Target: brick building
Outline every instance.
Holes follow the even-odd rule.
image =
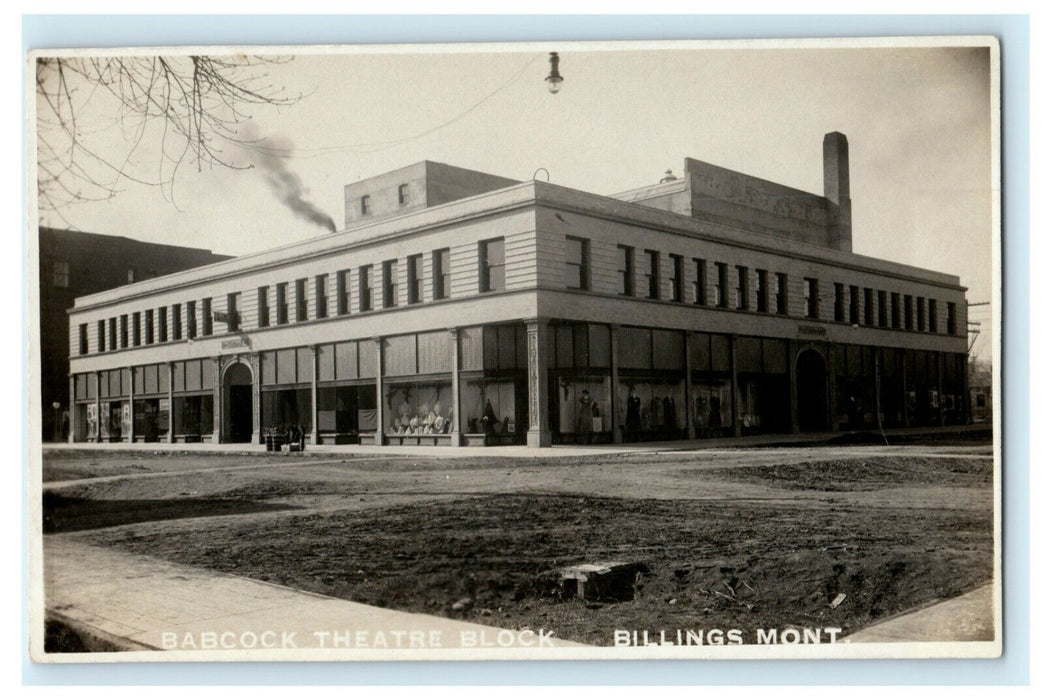
[[[69,404],[69,378],[68,311],[72,308],[75,298],[228,258],[203,249],[147,243],[123,237],[41,227],[39,231],[41,401],[42,409],[42,439],[47,440],[61,439],[63,422],[67,423]]]
[[[427,161],[346,186],[344,231],[78,298],[69,316],[70,388],[76,398],[71,440],[261,442],[266,434],[299,425],[312,443],[461,444],[639,441],[804,431],[838,431],[966,422],[966,291],[955,276],[853,254],[847,140],[836,132],[823,139],[824,195],[804,192],[688,158],[683,175],[614,196],[602,196],[538,181],[519,182]]]

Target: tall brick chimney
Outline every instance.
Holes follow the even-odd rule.
[[[848,252],[852,252],[851,209],[851,203],[849,185],[849,163],[848,144],[846,136],[839,132],[830,132],[823,137],[824,196],[831,204],[831,212],[830,241],[831,247]]]

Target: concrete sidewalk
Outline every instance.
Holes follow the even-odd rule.
[[[474,446],[459,447],[347,445],[309,445],[303,453],[291,453],[286,457],[297,457],[310,454],[330,454],[368,456],[483,457],[572,457],[630,453],[695,452],[718,449],[753,448],[819,445],[832,448],[845,449],[853,446],[835,443],[845,433],[817,433],[775,434],[673,441],[583,445],[566,444],[540,448],[533,448],[522,445],[484,447]],[[224,443],[42,443],[43,451],[86,450],[117,451],[168,452],[265,453],[264,445]],[[924,428],[899,428],[886,430],[886,436],[894,438],[900,437],[954,434],[988,429],[974,426],[955,425]],[[887,449],[883,444],[877,446]]]
[[[359,650],[368,657],[445,649],[542,648],[583,645],[558,639],[541,630],[508,630],[428,615],[395,611],[296,590],[276,585],[85,544],[65,536],[43,537],[46,617],[62,623],[76,632],[92,651],[208,651],[217,653],[260,650],[337,650],[344,654]]]
[[[993,619],[993,585],[990,584],[958,597],[872,625],[846,637],[841,641],[856,643],[908,642],[952,642],[993,641],[995,636]]]

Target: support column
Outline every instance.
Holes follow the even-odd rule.
[[[383,388],[383,342],[382,337],[373,337],[373,341],[376,345],[376,405],[376,418],[375,445],[383,445],[383,426],[384,402],[385,400]]]
[[[742,435],[739,414],[738,377],[737,364],[736,339],[736,335],[730,335],[730,359],[731,401],[731,405],[733,428],[732,433],[734,437],[739,437]]]
[[[133,444],[134,440],[135,419],[134,402],[134,382],[135,378],[134,367],[132,366],[128,368],[130,381],[128,391],[127,393],[128,397],[129,417],[130,429],[128,437],[128,443]]]
[[[94,374],[95,384],[95,401],[96,423],[96,429],[95,442],[99,444],[102,440],[102,423],[101,400],[101,372],[97,370]]]
[[[937,424],[941,426],[944,425],[944,410],[943,387],[943,359],[941,351],[936,351],[936,373],[937,417],[936,415]]]
[[[319,445],[318,416],[318,349],[316,345],[308,345],[311,355],[311,422],[312,428],[310,432],[309,438],[312,445]]]
[[[261,430],[261,384],[260,361],[260,353],[254,352],[249,354],[249,360],[252,373],[252,433],[251,440],[253,444],[260,444],[262,441]]]
[[[174,362],[167,362],[167,368],[168,388],[167,392],[168,414],[168,421],[167,442],[172,444],[175,440],[174,431],[174,409],[173,384]]]
[[[527,446],[532,447],[543,447],[551,445],[551,436],[548,420],[548,386],[549,330],[547,320],[527,319],[528,358],[527,369],[529,396],[529,429],[527,435]]]
[[[222,443],[222,436],[224,424],[224,409],[222,397],[223,391],[221,371],[221,358],[213,358],[214,378],[214,404],[212,413],[214,422],[212,440],[214,444]]]
[[[877,347],[872,348],[874,364],[874,397],[875,419],[875,425],[883,431],[883,418],[881,414],[881,380],[880,357],[881,348]]]
[[[684,394],[686,434],[687,439],[691,440],[696,438],[692,412],[692,366],[690,349],[692,344],[693,332],[686,332],[684,335],[684,341],[683,345],[685,373],[684,390]]]
[[[796,370],[796,353],[800,350],[792,340],[787,339],[787,363],[790,425],[790,433],[797,434],[800,430],[798,403],[798,392]]]
[[[462,445],[462,437],[460,413],[461,405],[460,376],[460,351],[459,328],[452,328],[448,330],[452,352],[451,361],[451,377],[452,407],[450,432],[451,446],[458,446]]]
[[[619,325],[610,325],[611,353],[611,402],[612,440],[615,445],[623,442],[623,437],[621,420],[626,404],[621,404],[620,391],[618,353],[619,341],[618,337]]]
[[[68,409],[69,419],[68,423],[69,429],[66,441],[73,444],[76,431],[77,412],[76,409],[77,405],[75,391],[75,376],[69,373],[69,395]]]
[[[899,352],[899,359],[901,363],[901,375],[902,393],[901,397],[902,417],[903,427],[910,427],[910,420],[907,393],[908,391],[907,386],[908,380],[907,373],[906,350],[904,349]]]
[[[826,347],[827,395],[827,407],[829,414],[831,432],[838,432],[840,428],[840,424],[838,419],[837,394],[835,366],[837,346],[829,343]]]

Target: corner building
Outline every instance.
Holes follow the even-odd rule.
[[[71,393],[76,400],[71,441],[263,442],[266,434],[299,425],[312,444],[551,444],[573,442],[617,442],[942,425],[967,422],[965,290],[957,277],[853,254],[847,139],[834,132],[824,138],[824,195],[811,194],[687,158],[684,175],[608,198],[539,181],[519,182],[431,162],[423,162],[345,187],[346,228],[336,233],[79,298],[70,312]]]

